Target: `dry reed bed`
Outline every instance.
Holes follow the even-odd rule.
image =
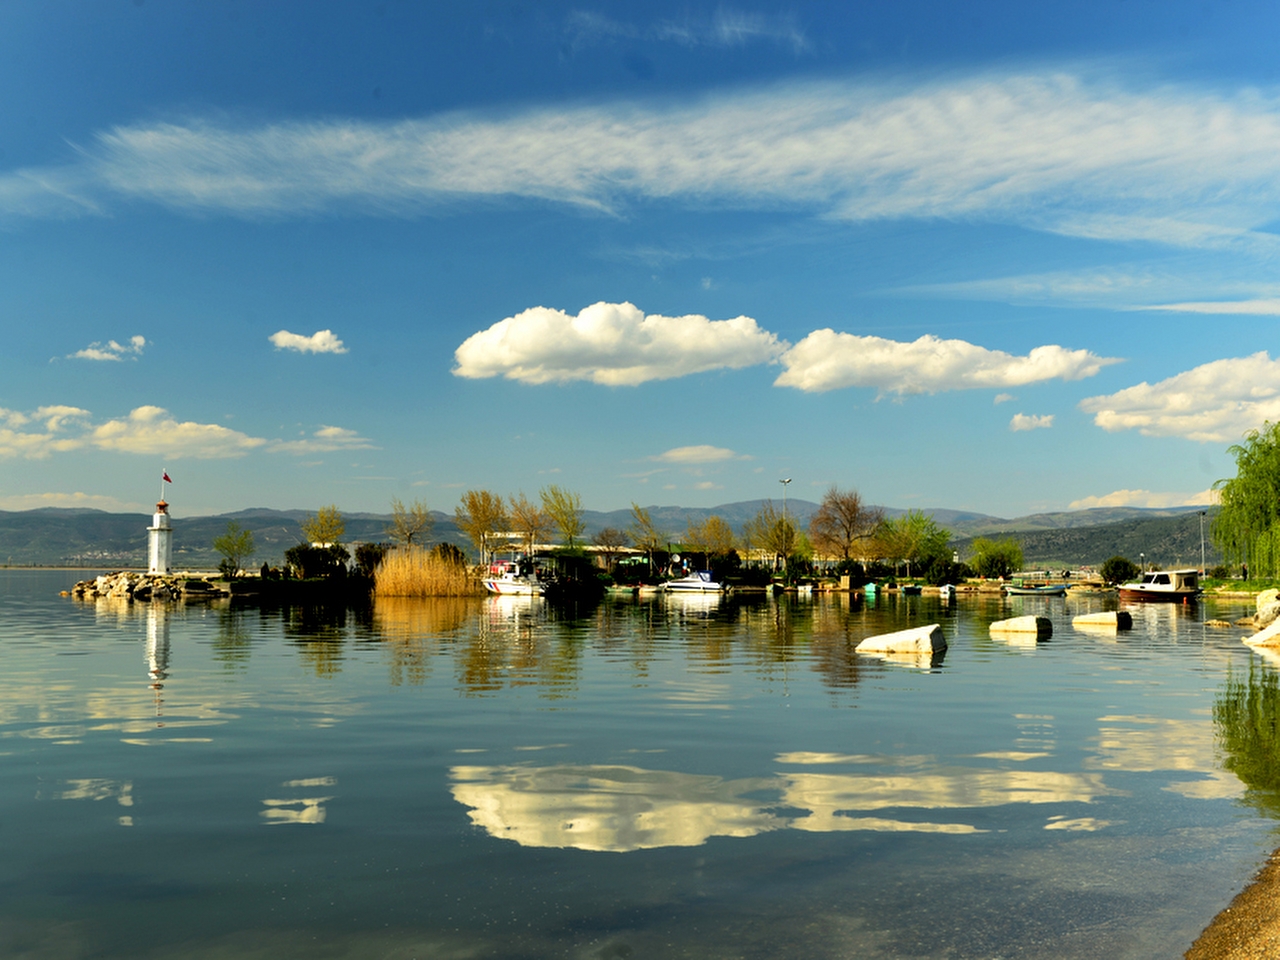
[[[466,566],[443,559],[438,555],[417,547],[393,550],[384,557],[375,574],[375,594],[380,597],[458,597],[483,595],[485,591],[483,585]]]

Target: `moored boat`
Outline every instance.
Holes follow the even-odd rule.
[[[1142,580],[1122,584],[1119,589],[1119,597],[1123,600],[1188,602],[1195,599],[1201,592],[1198,583],[1199,571],[1192,569],[1153,571],[1144,574]]]
[[[527,560],[497,562],[490,566],[490,576],[483,580],[484,586],[489,592],[500,595],[525,596],[544,596],[548,583],[541,579],[533,563]]]
[[[1011,596],[1061,596],[1067,593],[1068,588],[1066,584],[1056,585],[1026,586],[1010,584],[1005,586],[1005,594]]]
[[[694,571],[683,577],[665,582],[660,586],[665,592],[720,592],[724,591],[724,585],[715,579],[710,571]]]

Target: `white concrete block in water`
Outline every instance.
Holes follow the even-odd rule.
[[[1113,611],[1080,615],[1073,618],[1073,626],[1085,626],[1108,627],[1119,630],[1132,629],[1132,615],[1126,611]]]
[[[994,622],[990,626],[988,631],[992,634],[1012,633],[1023,634],[1033,634],[1039,637],[1046,637],[1052,635],[1052,622],[1046,617],[1028,615]]]
[[[929,625],[867,638],[860,642],[855,649],[858,653],[932,653],[947,650],[947,643],[939,624]]]
[[[1265,647],[1271,647],[1280,646],[1280,618],[1256,634],[1244,639],[1244,643],[1252,646]]]

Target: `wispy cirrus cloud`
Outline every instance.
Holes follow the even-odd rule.
[[[1093,239],[1142,240],[1193,248],[1276,242],[1256,230],[1280,216],[1280,183],[1274,175],[1274,158],[1280,154],[1280,98],[1274,90],[1223,92],[1185,84],[1158,84],[1092,69],[990,71],[910,85],[856,79],[791,83],[707,95],[677,103],[636,101],[523,109],[501,115],[459,113],[385,123],[343,119],[244,126],[198,118],[185,122],[126,124],[103,131],[64,167],[16,170],[0,176],[0,209],[13,216],[64,215],[107,208],[119,200],[145,200],[175,209],[249,216],[290,216],[346,207],[403,217],[460,198],[525,197],[605,209],[622,208],[630,198],[754,208],[788,206],[843,220],[949,217],[999,222]],[[714,32],[725,39],[753,35],[750,18],[726,18]]]
[[[214,459],[239,458],[256,451],[302,454],[353,449],[372,449],[373,444],[353,431],[328,425],[301,439],[285,441],[257,437],[216,424],[177,420],[165,409],[151,404],[134,408],[128,415],[97,421],[88,410],[67,406],[41,407],[29,413],[0,409],[0,458],[43,459],[57,453],[94,449],[126,454],[141,454],[171,458]]]
[[[1192,302],[1146,305],[1134,309],[1214,315],[1235,315],[1280,316],[1280,298],[1270,298],[1252,300]]]
[[[113,340],[92,343],[87,347],[68,355],[67,359],[84,359],[96,361],[120,361],[127,358],[136,360],[142,353],[147,343],[145,336],[135,335],[123,344]]]
[[[1038,346],[1022,357],[955,339],[943,340],[928,334],[908,343],[871,336],[861,336],[824,329],[812,332],[780,357],[784,370],[774,385],[792,387],[811,393],[851,387],[872,387],[884,393],[909,394],[934,393],[960,389],[1013,387],[1053,379],[1076,380],[1095,375],[1104,366],[1117,363],[1119,359],[1101,357],[1082,349],[1069,349],[1055,345]]]
[[[1122,489],[1103,495],[1091,495],[1069,503],[1069,509],[1086,509],[1106,507],[1128,506],[1148,508],[1165,508],[1183,506],[1208,506],[1218,503],[1218,496],[1215,490],[1206,490],[1194,493],[1155,492],[1145,489]]]
[[[1280,360],[1272,360],[1264,350],[1250,356],[1212,361],[1153,384],[1143,382],[1109,395],[1086,398],[1079,403],[1079,408],[1094,415],[1094,424],[1108,431],[1137,430],[1146,436],[1175,436],[1203,442],[1232,442],[1240,439],[1246,431],[1261,427],[1265,421],[1280,422]]]
[[[771,42],[790,47],[796,54],[810,49],[809,41],[793,16],[755,13],[720,6],[711,17],[686,16],[680,19],[661,19],[644,25],[615,19],[594,11],[574,11],[565,20],[565,30],[575,47],[586,46],[617,40],[672,42],[685,47],[743,47],[755,42]]]
[[[739,369],[773,361],[787,345],[747,316],[715,321],[697,314],[672,317],[645,313],[630,303],[615,304],[600,302],[571,315],[558,309],[535,307],[498,322],[468,338],[456,349],[454,375],[469,378],[501,377],[533,384],[583,380],[611,386],[634,386],[648,381],[670,379],[718,369]]]
[[[282,329],[268,338],[277,350],[291,350],[302,353],[324,353],[343,354],[349,352],[343,343],[330,329],[320,330],[309,336],[297,334]]]

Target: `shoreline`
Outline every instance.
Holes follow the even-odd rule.
[[[1208,925],[1184,955],[1184,960],[1267,960],[1280,955],[1280,849],[1276,849],[1270,856],[1252,880]]]

